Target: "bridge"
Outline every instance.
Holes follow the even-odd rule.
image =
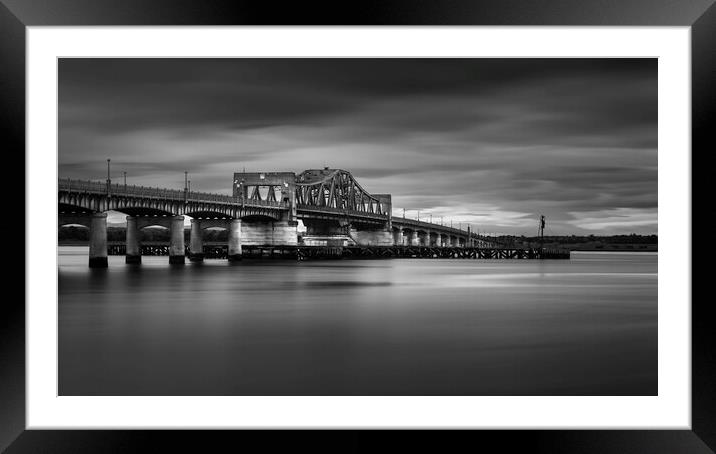
[[[195,262],[204,259],[203,230],[209,228],[228,229],[227,259],[241,260],[242,248],[271,247],[292,248],[310,246],[339,247],[394,248],[494,248],[494,244],[470,231],[428,222],[392,216],[391,194],[371,194],[361,186],[349,171],[325,168],[307,170],[299,174],[291,172],[268,172],[234,173],[232,195],[123,184],[65,179],[58,179],[58,227],[73,224],[89,227],[89,267],[106,267],[108,250],[107,233],[107,211],[112,210],[127,214],[126,244],[124,250],[127,263],[141,263],[140,229],[157,225],[170,230],[168,253],[170,264],[184,263],[186,257]],[[192,217],[189,244],[184,243],[184,216]],[[299,235],[298,219],[307,227],[304,235]]]

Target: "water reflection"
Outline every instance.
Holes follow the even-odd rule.
[[[125,266],[123,257],[111,257],[108,270],[89,269],[83,248],[61,248],[59,260],[59,390],[62,395],[587,395],[654,395],[657,391],[657,266],[656,254],[574,254],[572,261],[490,261],[430,259],[295,262],[287,261],[245,261],[232,264],[220,260],[169,267],[167,257],[143,257],[142,266]]]

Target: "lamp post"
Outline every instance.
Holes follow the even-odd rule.
[[[124,189],[126,193],[127,188],[127,184],[126,177],[127,173],[125,170],[123,173],[124,185]]]
[[[110,187],[111,183],[110,172],[110,160],[108,157],[107,162],[107,181],[106,179],[107,191],[108,197],[111,196],[111,192]]]
[[[418,209],[417,214],[417,220],[418,222],[420,221],[419,214],[420,216],[420,212]]]
[[[187,202],[188,198],[188,171],[185,170],[185,180],[184,195],[184,199],[185,203]]]

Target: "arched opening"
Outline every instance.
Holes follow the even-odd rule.
[[[160,243],[164,244],[170,242],[170,229],[165,226],[156,224],[152,224],[139,227],[139,241],[143,244]]]
[[[121,209],[111,210],[108,215],[112,212],[125,215],[125,216],[144,217],[169,217],[178,215],[178,214],[163,210],[153,208],[143,207],[122,207]]]
[[[202,228],[202,240],[205,245],[209,245],[213,243],[226,244],[228,240],[228,229],[224,227],[213,226],[213,227]]]
[[[58,245],[71,245],[76,244],[85,245],[89,240],[89,227],[86,225],[74,223],[68,223],[64,224],[60,224],[58,230]]]
[[[272,222],[277,221],[277,219],[273,217],[266,215],[259,215],[253,214],[255,215],[249,215],[241,217],[242,222],[253,223]]]
[[[94,212],[91,209],[77,205],[62,203],[58,203],[58,215],[90,215]]]

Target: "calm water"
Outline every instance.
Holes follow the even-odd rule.
[[[110,257],[108,270],[88,270],[86,247],[61,247],[59,259],[59,394],[64,395],[653,395],[657,393],[657,255],[653,253],[573,253],[570,261],[507,261],[432,259],[404,259],[373,261],[246,261],[234,266],[220,259],[170,268],[167,257],[144,257],[141,267],[124,265],[124,257]]]

